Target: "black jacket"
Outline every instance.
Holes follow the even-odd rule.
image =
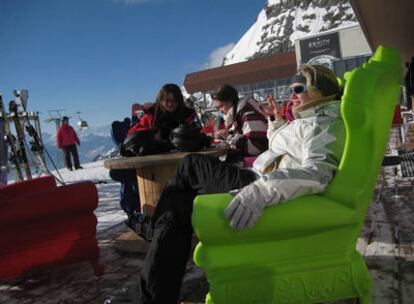
[[[198,128],[201,128],[201,125],[199,121],[198,117],[196,113],[193,109],[188,108],[184,106],[179,106],[175,112],[173,113],[164,112],[160,112],[155,114],[155,128],[161,131],[161,137],[166,140],[170,140],[171,135],[171,131],[176,128],[180,125],[185,125]]]

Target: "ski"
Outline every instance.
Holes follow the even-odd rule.
[[[4,134],[6,142],[10,148],[10,150],[11,154],[9,159],[13,164],[16,171],[16,176],[19,181],[23,180],[23,175],[20,166],[18,154],[16,148],[14,137],[12,133],[11,132],[10,126],[9,119],[5,110],[4,104],[3,102],[2,95],[0,95],[0,113],[2,117],[3,121]]]
[[[22,106],[23,111],[20,116],[24,121],[25,129],[28,134],[32,139],[31,144],[31,150],[36,157],[39,161],[42,173],[49,175],[51,175],[51,173],[47,167],[44,157],[44,147],[42,142],[36,130],[31,123],[29,117],[29,113],[27,112],[27,108],[28,90],[19,90],[21,91],[14,90],[13,92],[16,98],[20,101],[20,105]]]
[[[22,161],[22,165],[25,171],[27,180],[32,178],[29,164],[26,151],[24,139],[24,131],[22,127],[21,122],[19,118],[18,107],[15,101],[11,100],[9,104],[9,111],[11,115],[12,113],[12,118],[14,122],[17,136],[19,152],[19,154],[21,157]]]

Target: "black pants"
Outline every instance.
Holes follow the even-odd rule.
[[[254,172],[221,162],[217,159],[198,154],[191,154],[184,158],[178,166],[175,174],[170,183],[162,193],[155,212],[153,220],[154,235],[148,252],[145,258],[143,269],[140,276],[139,289],[141,304],[157,303],[161,304],[177,303],[181,285],[190,251],[192,234],[193,230],[191,220],[194,197],[199,194],[228,192],[230,190],[240,188],[250,183],[256,179]]]
[[[68,169],[72,169],[72,163],[70,154],[71,156],[72,154],[75,169],[81,168],[80,167],[80,165],[78,153],[76,144],[72,145],[70,145],[63,147],[64,154],[65,158],[65,162],[66,166]]]
[[[120,203],[121,207],[127,215],[132,215],[136,212],[141,212],[137,180],[137,175],[136,170],[110,169],[109,174],[112,179],[121,183],[120,192]]]

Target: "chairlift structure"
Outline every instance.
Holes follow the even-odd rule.
[[[62,112],[66,110],[63,109],[58,109],[54,110],[48,110],[49,117],[45,119],[46,124],[47,123],[54,122],[55,124],[56,130],[59,128],[63,117]]]

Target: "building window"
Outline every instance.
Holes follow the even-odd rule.
[[[372,55],[361,55],[363,56],[359,56],[343,59],[332,61],[333,69],[338,77],[342,77],[346,73],[344,72],[350,71],[358,67],[362,66],[362,64],[368,61],[371,56]]]

